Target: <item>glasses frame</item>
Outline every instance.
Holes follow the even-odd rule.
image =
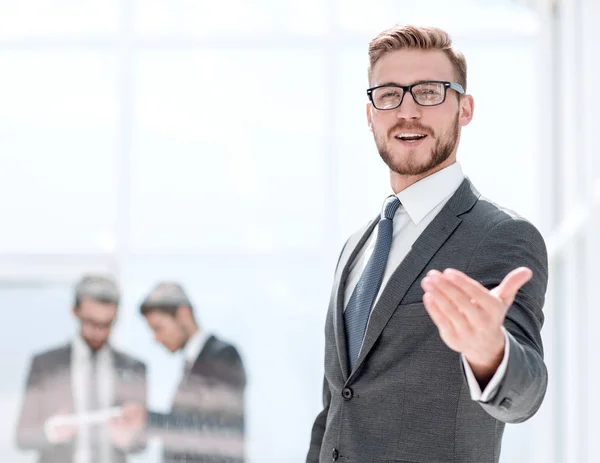
[[[408,86],[403,86],[395,84],[386,84],[370,88],[366,90],[368,96],[371,103],[376,109],[385,111],[397,109],[401,105],[406,94],[410,92],[414,102],[419,106],[430,107],[438,106],[444,103],[447,95],[447,91],[449,88],[461,95],[465,94],[465,90],[460,83],[444,81],[421,81]],[[443,84],[444,88],[444,95],[442,100],[440,103],[432,104],[431,105],[418,103],[416,98],[413,92],[413,88],[423,84]],[[403,90],[402,96],[398,105],[390,108],[378,108],[373,99],[373,92],[380,88],[384,88],[386,87],[399,88]]]
[[[115,324],[115,318],[109,322],[105,322],[103,323],[95,321],[81,315],[78,315],[78,319],[79,319],[81,324],[87,326],[92,329],[96,331],[110,331]]]

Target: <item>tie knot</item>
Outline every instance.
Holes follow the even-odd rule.
[[[382,219],[388,219],[393,220],[395,214],[397,210],[401,203],[400,201],[396,196],[392,195],[387,198],[384,204],[381,216]]]

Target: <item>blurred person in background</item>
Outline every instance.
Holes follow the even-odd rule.
[[[81,279],[75,289],[75,299],[72,311],[80,327],[73,339],[66,344],[34,356],[28,375],[25,394],[16,430],[16,443],[21,450],[37,450],[40,463],[123,463],[127,461],[126,454],[140,451],[145,448],[145,439],[142,427],[129,422],[126,415],[113,417],[102,422],[79,424],[59,422],[60,418],[66,415],[75,415],[81,417],[86,413],[113,408],[132,400],[146,401],[146,367],[142,362],[113,348],[109,343],[109,337],[117,315],[120,295],[118,287],[111,277],[100,275],[89,275]]]
[[[172,353],[182,352],[185,364],[181,381],[173,399],[171,412],[167,414],[145,411],[141,405],[133,403],[127,405],[128,415],[138,417],[137,427],[144,421],[147,425],[148,435],[162,439],[164,451],[163,463],[198,462],[239,463],[244,461],[244,394],[246,379],[242,361],[236,348],[199,327],[190,301],[180,284],[165,282],[158,284],[143,301],[140,309],[154,335],[155,340]]]
[[[396,26],[379,34],[370,44],[366,117],[381,158],[389,166],[391,190],[379,214],[345,243],[338,261],[325,328],[324,407],[314,422],[307,462],[498,462],[504,425],[528,420],[539,409],[548,386],[540,332],[544,319],[543,310],[548,274],[547,252],[542,236],[530,222],[484,198],[464,175],[456,157],[462,128],[471,122],[474,109],[473,97],[467,94],[466,58],[453,47],[449,35],[438,28]],[[507,188],[519,188],[507,179]]]

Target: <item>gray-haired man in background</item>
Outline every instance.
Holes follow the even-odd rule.
[[[72,311],[79,324],[79,329],[72,340],[66,344],[34,356],[31,364],[16,433],[17,446],[24,450],[36,450],[39,454],[39,463],[125,463],[127,453],[139,451],[146,447],[141,426],[129,422],[126,415],[91,424],[82,422],[81,418],[91,412],[113,408],[132,400],[146,401],[146,367],[142,362],[111,347],[109,343],[109,337],[117,314],[120,295],[117,285],[110,276],[90,275],[81,279],[75,289],[75,299]],[[74,415],[80,419],[79,424],[64,421],[64,415]]]
[[[149,435],[162,438],[164,450],[164,463],[198,463],[203,462],[238,463],[244,461],[244,392],[246,380],[243,364],[238,352],[234,346],[201,329],[196,322],[192,305],[182,287],[176,283],[164,282],[157,285],[143,301],[140,310],[154,334],[155,339],[171,352],[182,351],[185,359],[185,370],[172,402],[172,408],[170,414],[148,413],[139,405],[131,404],[126,407],[130,416],[137,415],[140,421],[147,421]]]

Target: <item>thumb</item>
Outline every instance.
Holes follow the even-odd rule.
[[[512,304],[519,289],[531,279],[534,273],[527,267],[520,267],[508,273],[500,284],[492,292],[501,299],[506,306],[510,306]]]

